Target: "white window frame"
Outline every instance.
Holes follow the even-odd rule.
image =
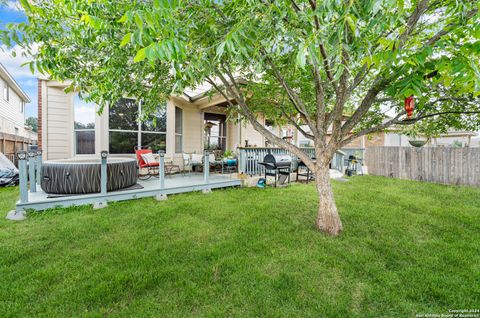
[[[175,135],[175,153],[183,153],[184,151],[183,135],[184,123],[184,113],[183,108],[176,106],[175,107],[175,125],[174,129]],[[182,115],[181,133],[177,133],[176,121],[177,111],[176,113],[177,108],[181,111]],[[176,147],[176,137],[179,136],[181,137],[180,142],[180,150],[177,150]]]
[[[96,154],[97,147],[96,146],[96,141],[97,135],[96,137],[95,130],[97,125],[96,120],[96,114],[94,117],[94,128],[75,128],[75,96],[74,95],[73,100],[73,146],[74,156],[91,156]],[[90,154],[78,154],[77,151],[77,132],[79,132],[80,131],[93,131],[94,133],[94,152]]]
[[[149,130],[144,131],[142,128],[142,122],[138,121],[138,126],[137,130],[112,129],[108,128],[108,146],[110,150],[110,132],[116,132],[133,133],[137,133],[137,146],[140,147],[142,146],[142,133],[145,134],[150,134],[165,135],[165,143],[167,143],[167,132],[155,131],[147,131]],[[134,98],[124,97],[124,99],[126,99],[135,100],[138,108],[138,116],[141,117],[142,111],[142,103],[138,101]],[[127,155],[131,153],[129,153],[116,153],[112,155]],[[108,120],[110,120],[110,112],[109,110],[108,116]]]
[[[10,90],[9,86],[5,81],[3,91],[3,97],[5,101],[9,102],[10,100]]]

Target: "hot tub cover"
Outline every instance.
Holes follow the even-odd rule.
[[[100,175],[101,166],[100,159],[88,159],[78,160],[66,159],[62,160],[45,161],[42,165],[41,176],[42,174],[41,189],[47,193],[56,194],[75,194],[100,193]],[[107,165],[107,191],[113,191],[133,186],[137,181],[137,173],[136,160],[129,158],[108,158]]]

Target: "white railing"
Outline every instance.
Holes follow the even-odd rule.
[[[298,157],[294,154],[282,148],[264,147],[238,147],[239,155],[239,172],[249,175],[262,175],[265,171],[264,167],[258,163],[262,162],[265,156],[270,153],[273,154],[289,154],[292,158],[292,163],[291,167],[292,171],[296,171],[298,164]],[[331,168],[344,173],[345,161],[348,157],[347,153],[342,150],[336,152],[331,162]],[[315,158],[315,149],[312,147],[302,147],[300,148],[312,158]],[[362,147],[355,150],[359,150],[363,151]]]

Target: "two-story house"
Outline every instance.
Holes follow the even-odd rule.
[[[30,98],[1,63],[0,64],[0,146],[0,150],[7,155],[11,155],[20,149],[25,149],[27,144],[31,143],[36,139],[36,135],[30,128],[25,125],[25,110],[26,104],[31,102]]]

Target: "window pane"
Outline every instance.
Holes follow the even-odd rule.
[[[145,147],[149,147],[151,148],[153,152],[157,152],[160,150],[165,150],[166,148],[166,136],[165,134],[153,133],[143,133],[141,134],[142,146]]]
[[[183,134],[183,111],[181,108],[177,107],[175,107],[175,133],[178,134]]]
[[[164,106],[160,106],[156,112],[148,116],[148,118],[142,122],[142,130],[145,131],[166,132],[166,107]]]
[[[76,154],[95,154],[95,131],[85,131],[79,130],[81,131],[75,131],[75,140],[76,144],[75,148],[76,150]]]
[[[95,129],[95,104],[84,101],[81,97],[77,94],[74,99],[74,129]]]
[[[115,105],[111,105],[109,109],[109,129],[128,130],[138,130],[138,105],[136,101],[131,99],[120,99]]]
[[[134,147],[138,145],[138,132],[125,132],[109,131],[109,152],[113,154],[121,154],[134,153]]]
[[[175,151],[176,153],[180,153],[183,152],[182,141],[182,135],[176,135],[175,138]]]

